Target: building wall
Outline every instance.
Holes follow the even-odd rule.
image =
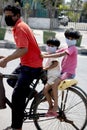
[[[58,28],[58,20],[57,19],[43,18],[35,18],[31,17],[29,18],[28,19],[28,24],[29,24],[31,28],[35,28],[38,29],[36,28],[41,29],[49,29],[54,28],[52,29]]]

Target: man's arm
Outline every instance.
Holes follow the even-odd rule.
[[[6,57],[1,59],[0,62],[0,67],[4,67],[3,68],[7,65],[8,62],[21,57],[22,56],[27,53],[28,49],[26,48],[17,48],[19,49],[15,49],[17,50],[15,51],[10,55]]]

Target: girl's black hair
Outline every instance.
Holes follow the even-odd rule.
[[[19,6],[13,5],[7,5],[4,9],[4,13],[6,11],[10,11],[15,15],[19,14],[21,17],[21,10]]]
[[[68,29],[67,29],[64,34],[66,38],[69,38],[70,37],[74,39],[79,39],[81,35],[79,31],[75,30],[72,28]]]
[[[47,40],[46,44],[49,44],[54,45],[58,47],[60,46],[60,41],[58,39],[54,38],[52,39]]]

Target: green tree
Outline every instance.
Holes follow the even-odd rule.
[[[78,22],[80,18],[82,7],[82,2],[83,4],[82,0],[71,0],[70,7],[71,11],[72,9],[71,16],[71,20],[75,22]]]
[[[29,15],[31,12],[30,8],[30,4],[29,3],[25,3],[23,7],[24,13],[24,19],[26,23],[28,23],[28,19]]]
[[[1,14],[0,22],[0,26],[4,26],[4,20],[3,7],[5,7],[5,4],[6,6],[9,2],[9,4],[14,3],[14,0],[0,0],[0,16]]]
[[[65,12],[65,15],[69,16],[68,13],[70,11],[67,11],[71,9],[70,8],[69,6],[64,4],[60,4],[58,8],[59,16],[62,10],[63,11]]]
[[[50,25],[52,28],[53,20],[55,18],[56,10],[60,4],[64,2],[64,0],[49,0],[51,1],[47,0],[32,0],[32,4],[33,2],[36,6],[38,3],[41,3],[42,7],[48,10],[48,14],[51,20],[51,25]],[[29,9],[31,8],[27,8],[27,10],[27,15],[29,11],[30,12],[28,9]],[[25,3],[28,3],[28,0],[25,0]],[[24,7],[23,6],[23,8],[24,8]],[[26,12],[26,11],[25,10],[25,12]]]
[[[49,0],[51,1],[47,0],[40,0],[42,4],[43,7],[47,9],[49,13],[49,17],[52,18],[56,17],[55,16],[55,12],[59,5],[63,3],[63,0]]]
[[[64,0],[49,0],[51,1],[47,0],[40,0],[41,3],[43,7],[47,9],[48,10],[48,14],[50,19],[50,29],[53,29],[53,25],[54,19],[55,18],[57,14],[56,15],[58,7],[58,6],[64,2]]]
[[[83,7],[80,19],[82,23],[83,22],[87,22],[87,2],[84,2],[83,5]]]
[[[87,15],[87,2],[84,2],[83,7],[83,9]]]
[[[78,10],[82,8],[82,2],[83,4],[82,0],[71,0],[70,7],[70,8],[74,10],[77,9],[78,9]]]
[[[24,0],[14,0],[16,5],[20,6],[22,14],[22,18],[23,17],[25,22],[28,23],[28,18],[31,11],[30,9],[30,5],[28,1],[29,0],[22,1]]]

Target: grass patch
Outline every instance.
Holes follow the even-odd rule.
[[[4,38],[6,30],[5,28],[0,28],[0,40],[4,40]]]
[[[55,38],[56,33],[54,32],[48,31],[44,31],[43,34],[43,40],[45,44],[47,40],[51,38]]]

